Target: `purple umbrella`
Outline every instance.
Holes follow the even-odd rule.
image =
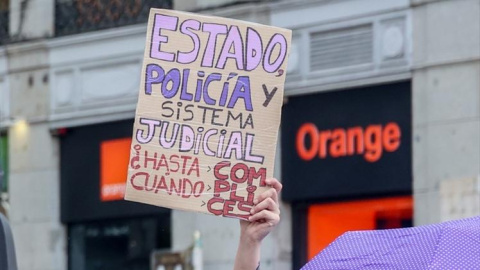
[[[480,216],[466,219],[446,222],[438,224],[408,228],[371,231],[354,231],[343,234],[304,266],[301,270],[324,269],[334,270],[339,269],[406,269],[410,270],[421,269],[435,270],[440,269],[480,269]]]

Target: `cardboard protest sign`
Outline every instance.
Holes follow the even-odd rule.
[[[283,87],[291,37],[290,30],[216,17],[212,17],[168,10],[151,9],[148,25],[145,53],[128,170],[125,199],[170,208],[195,211],[230,217],[248,218],[255,197],[267,189],[265,179],[273,176],[274,159],[283,98]]]

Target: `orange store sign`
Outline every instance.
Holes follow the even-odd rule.
[[[324,159],[328,157],[335,158],[357,155],[363,155],[365,160],[369,162],[376,162],[381,158],[384,151],[389,152],[393,152],[397,150],[401,143],[401,130],[399,126],[396,122],[390,122],[385,125],[375,124],[369,125],[364,128],[359,126],[347,128],[337,128],[330,130],[318,130],[315,124],[311,123],[304,123],[298,130],[296,136],[296,151],[299,157],[305,161],[309,161],[315,158]]]
[[[101,142],[100,149],[100,198],[102,202],[109,201],[123,200],[125,192],[125,179],[127,179],[127,170],[129,159],[131,142],[131,138],[123,138],[121,139],[115,139]]]
[[[282,125],[282,175],[284,187],[282,197],[285,201],[334,199],[347,198],[361,196],[376,196],[384,194],[407,194],[411,192],[412,178],[411,98],[410,81],[390,84],[288,97],[288,102],[283,106]]]

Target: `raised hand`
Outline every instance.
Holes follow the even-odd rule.
[[[254,201],[254,207],[252,207],[251,215],[248,221],[244,220],[240,220],[241,233],[239,245],[235,262],[235,270],[253,270],[258,266],[260,259],[260,248],[261,242],[274,228],[280,222],[280,212],[278,200],[278,195],[282,189],[282,185],[276,178],[266,179],[266,184],[272,187],[271,188],[259,195]]]

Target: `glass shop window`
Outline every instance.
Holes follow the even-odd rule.
[[[170,213],[157,217],[150,217],[88,222],[69,225],[69,269],[74,270],[145,270],[150,269],[150,258],[152,251],[160,249],[167,249],[171,247],[170,220]]]

